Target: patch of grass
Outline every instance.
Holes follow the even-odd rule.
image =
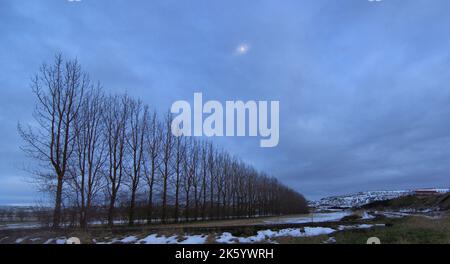
[[[436,230],[419,228],[410,228],[403,226],[398,227],[394,226],[395,227],[377,228],[365,230],[352,230],[344,232],[335,233],[336,242],[342,244],[366,244],[368,237],[378,237],[383,244],[435,244],[446,243],[448,240],[446,235]]]
[[[317,244],[322,243],[330,237],[334,237],[337,244],[366,244],[369,237],[378,237],[383,244],[448,244],[450,241],[450,217],[438,219],[434,219],[418,216],[396,219],[390,219],[386,227],[375,227],[368,229],[358,229],[338,231],[332,234],[312,237],[302,237],[298,238],[290,237],[284,237],[275,239],[276,242],[290,244]]]

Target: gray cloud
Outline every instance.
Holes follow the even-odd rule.
[[[49,61],[55,53],[61,52],[70,57],[77,57],[93,78],[101,81],[107,90],[138,96],[159,112],[168,109],[173,101],[183,99],[192,100],[193,91],[202,91],[207,99],[227,100],[232,99],[253,99],[280,100],[281,111],[280,144],[276,149],[261,149],[256,138],[220,138],[217,142],[261,170],[265,170],[312,199],[326,195],[374,189],[391,189],[449,185],[450,109],[449,68],[450,18],[446,13],[450,5],[446,0],[414,0],[408,1],[390,0],[374,3],[363,0],[329,1],[215,1],[150,1],[86,1],[71,3],[63,0],[43,1],[7,0],[1,2],[0,15],[0,72],[0,155],[0,203],[32,202],[37,199],[33,187],[22,181],[29,175],[20,168],[30,163],[19,150],[20,140],[16,131],[17,121],[30,122],[34,101],[29,86],[29,79],[43,61]],[[239,43],[247,43],[252,47],[244,56],[235,56],[234,51]]]

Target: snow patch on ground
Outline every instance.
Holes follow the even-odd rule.
[[[156,234],[152,234],[142,239],[138,240],[137,243],[144,244],[176,244],[177,242],[177,236],[174,235],[174,236],[167,237],[163,235],[164,236],[159,236]]]
[[[55,244],[66,244],[67,239],[64,237],[60,238],[57,238],[55,242],[57,243]]]
[[[322,242],[325,244],[335,244],[337,242],[335,238],[334,237],[330,237],[326,240]]]
[[[306,227],[304,228],[290,228],[274,231],[269,229],[258,231],[256,235],[247,237],[237,237],[228,232],[224,232],[216,237],[216,242],[221,243],[244,243],[271,242],[270,239],[278,237],[303,237],[314,236],[333,233],[337,230],[325,227]],[[208,236],[203,234],[199,235],[188,235],[180,236],[176,235],[168,236],[155,234],[151,234],[139,240],[136,236],[131,235],[120,239],[113,239],[108,242],[97,242],[100,244],[123,243],[130,244],[128,243],[147,244],[202,244],[206,243]]]
[[[254,243],[266,241],[271,243],[271,239],[279,237],[308,237],[331,234],[338,231],[353,229],[366,229],[368,228],[386,226],[383,224],[358,224],[360,225],[344,226],[339,226],[338,230],[332,228],[324,227],[304,227],[303,229],[299,228],[291,228],[283,229],[276,231],[269,230],[271,229],[258,231],[256,235],[247,237],[237,237],[226,231],[216,238],[216,242],[221,243],[225,243],[229,244],[236,243]]]
[[[229,244],[234,243],[253,243],[260,242],[268,240],[270,243],[270,239],[278,237],[303,237],[316,236],[326,234],[330,234],[336,231],[335,229],[324,227],[306,227],[302,230],[299,228],[291,228],[283,229],[276,231],[269,230],[271,229],[258,231],[256,235],[247,237],[237,237],[226,231],[216,238],[216,242],[221,243],[225,243]]]
[[[113,243],[117,242],[124,243],[151,244],[202,244],[206,243],[208,235],[185,235],[181,237],[176,235],[168,236],[155,234],[151,234],[139,240],[136,236],[129,236],[124,238],[120,240],[114,239],[108,243]]]
[[[129,236],[127,237],[126,237],[120,240],[120,242],[125,243],[132,243],[138,240],[139,239],[135,236]]]
[[[305,235],[303,236],[315,236],[327,234],[331,234],[331,233],[335,232],[335,230],[331,228],[321,227],[305,227]]]
[[[15,240],[16,245],[17,244],[21,243],[28,238],[26,237],[22,238],[19,238]]]
[[[357,225],[340,225],[338,228],[339,231],[347,230],[358,229],[366,229],[374,227],[385,227],[385,224],[361,224]]]
[[[364,212],[361,218],[364,220],[374,219],[376,217],[366,212]]]

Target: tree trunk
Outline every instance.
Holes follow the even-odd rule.
[[[132,190],[130,205],[129,214],[129,226],[135,225],[134,224],[134,215],[135,201],[136,191],[134,190]]]
[[[115,226],[114,225],[114,219],[115,203],[115,194],[113,195],[111,195],[110,203],[108,213],[108,225],[111,227]]]
[[[152,213],[153,207],[152,203],[153,193],[152,187],[150,187],[149,197],[148,201],[147,210],[147,223],[150,224],[152,220]]]
[[[55,229],[59,228],[61,220],[61,214],[62,194],[62,190],[63,184],[62,177],[60,176],[58,176],[57,188],[56,193],[55,202],[55,206],[53,216],[53,228]]]

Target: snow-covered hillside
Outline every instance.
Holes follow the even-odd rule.
[[[388,200],[415,193],[415,190],[398,190],[396,191],[375,191],[361,192],[354,194],[338,196],[334,196],[323,198],[318,201],[311,201],[310,204],[311,206],[324,209],[329,208],[337,208],[335,207],[343,208],[358,207],[375,201]],[[439,193],[444,193],[449,191],[449,189],[432,189]]]

